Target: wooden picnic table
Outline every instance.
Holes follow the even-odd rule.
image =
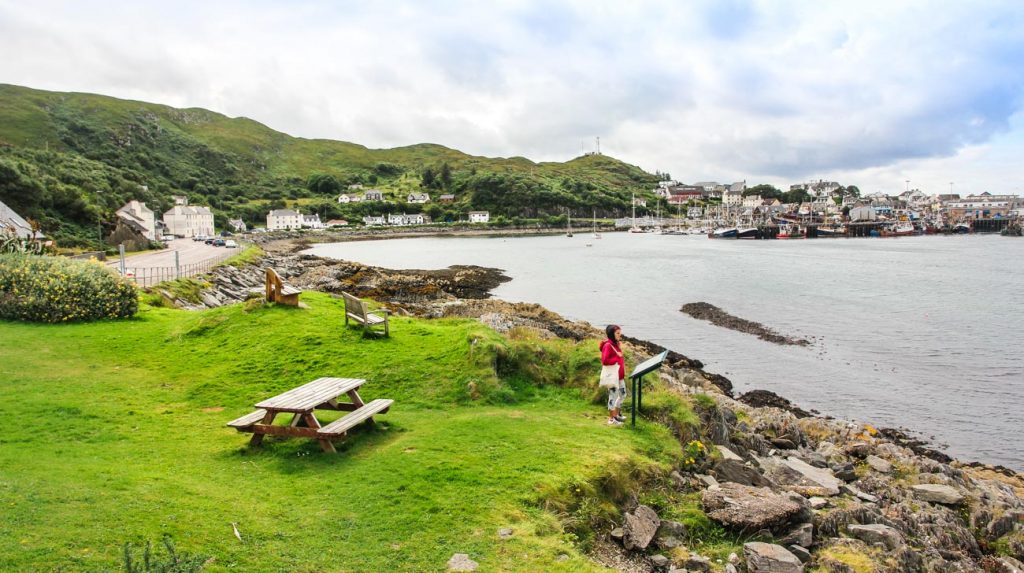
[[[389,399],[377,399],[365,404],[357,391],[366,381],[362,379],[323,377],[256,404],[257,410],[226,424],[242,432],[253,432],[250,446],[259,446],[266,434],[312,438],[317,439],[325,452],[336,452],[331,440],[343,438],[350,429],[362,422],[372,419],[373,414],[387,412],[394,401]],[[324,426],[319,421],[314,414],[316,410],[349,411],[347,415]],[[291,413],[292,417],[288,425],[273,425],[275,418],[279,413]],[[348,402],[338,400],[343,396],[347,396]]]

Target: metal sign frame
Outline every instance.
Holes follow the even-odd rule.
[[[636,366],[631,374],[632,396],[631,426],[635,427],[636,415],[638,411],[642,406],[642,379],[644,375],[659,369],[667,355],[668,351],[666,350],[655,356]]]

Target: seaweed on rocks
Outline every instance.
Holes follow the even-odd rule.
[[[741,395],[737,400],[747,405],[758,408],[767,407],[772,407],[781,409],[789,412],[798,418],[807,418],[812,416],[812,414],[800,408],[787,399],[767,390],[752,390]]]
[[[718,326],[736,331],[755,335],[762,340],[782,345],[790,345],[807,346],[811,343],[805,339],[784,336],[759,323],[743,319],[732,315],[718,307],[705,302],[685,303],[680,310],[694,318],[708,321]]]

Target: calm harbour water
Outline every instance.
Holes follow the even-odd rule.
[[[994,236],[930,236],[889,239],[828,239],[785,241],[710,240],[704,237],[614,233],[596,239],[584,232],[572,238],[563,236],[500,238],[425,238],[316,245],[311,253],[389,268],[437,269],[460,263],[501,268],[514,279],[495,290],[494,295],[503,300],[536,302],[571,319],[583,319],[595,325],[620,324],[626,334],[650,340],[704,362],[706,370],[727,375],[739,393],[757,388],[774,391],[805,408],[882,427],[908,427],[959,459],[982,461],[1024,470],[1024,262],[1024,240]],[[737,316],[762,323],[783,334],[814,338],[810,347],[780,346],[693,319],[678,310],[684,303],[706,301]]]

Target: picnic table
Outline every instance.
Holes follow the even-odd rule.
[[[391,399],[377,399],[365,404],[357,391],[366,381],[362,379],[323,377],[256,404],[257,410],[226,424],[242,432],[253,432],[249,445],[258,447],[266,434],[311,438],[317,439],[325,452],[336,452],[331,440],[344,438],[349,430],[365,421],[371,421],[374,414],[387,412],[393,403]],[[346,416],[322,426],[315,414],[315,410],[347,411]],[[289,412],[293,416],[287,425],[273,425],[276,415]],[[349,401],[338,401],[342,396],[346,396]]]

